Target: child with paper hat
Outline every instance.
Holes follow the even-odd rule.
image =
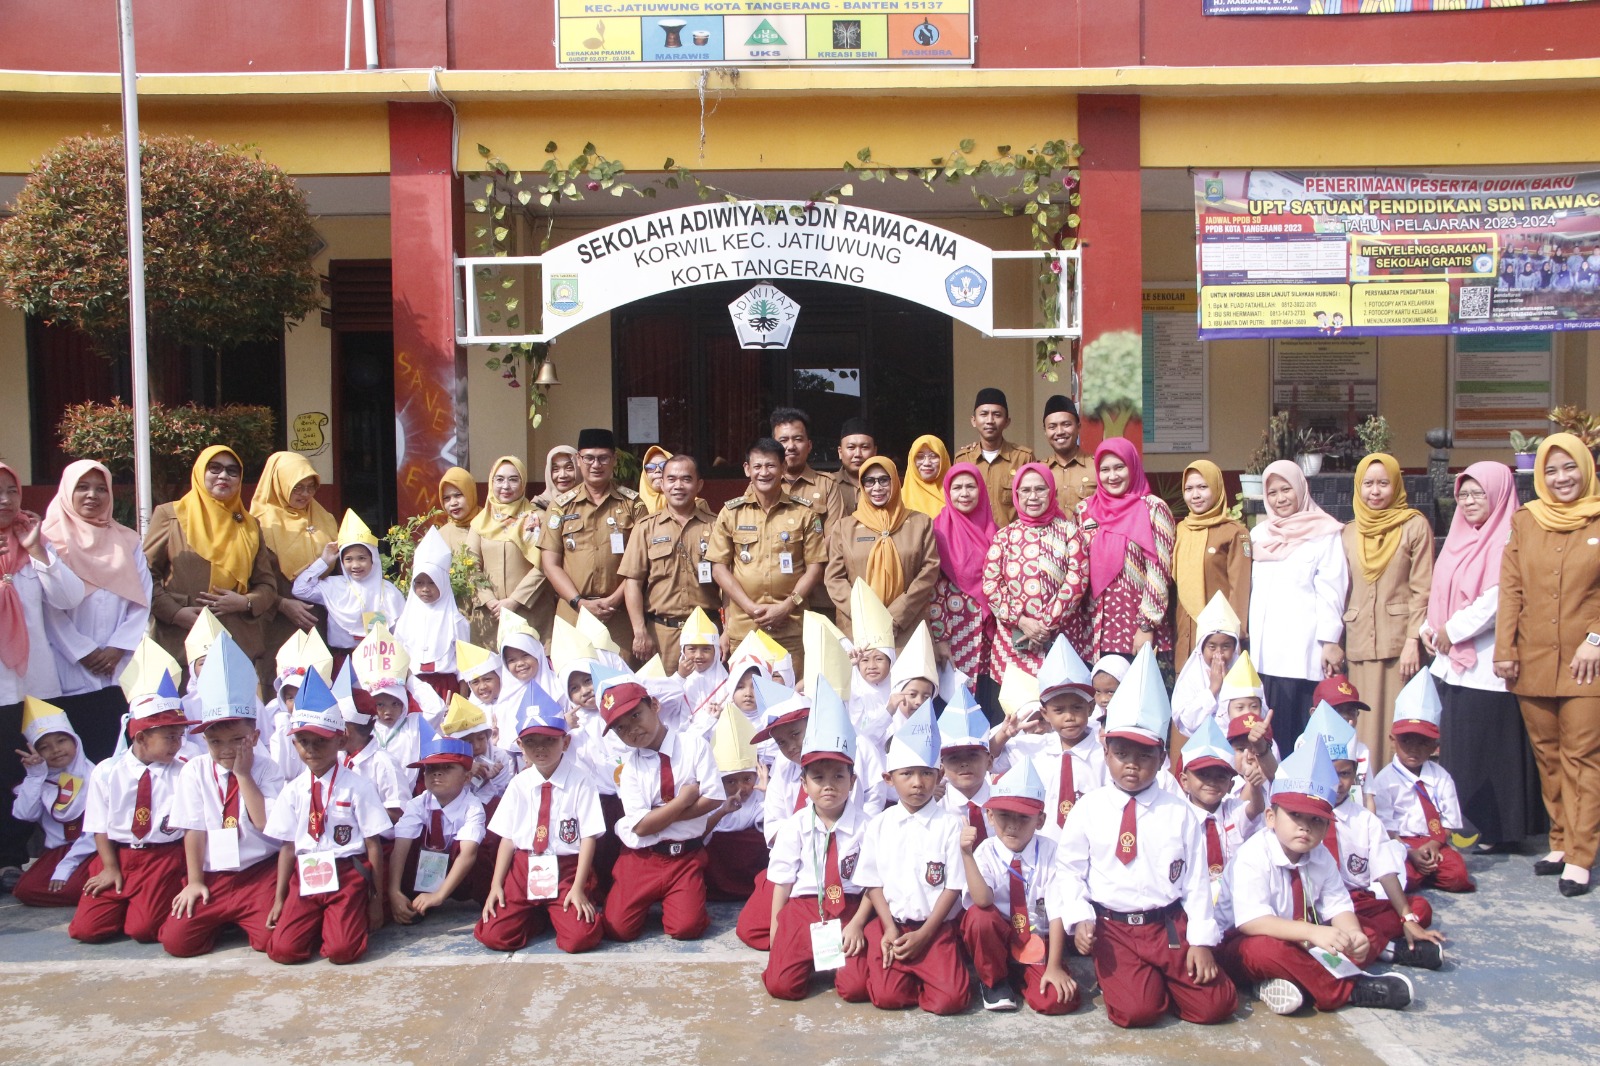
[[[987,718],[964,687],[959,687],[955,698],[937,718],[940,741],[941,768],[946,786],[941,803],[967,825],[967,833],[973,836],[974,847],[989,834],[982,810],[990,791],[989,774],[994,762],[986,737],[989,731]]]
[[[1254,784],[1247,784],[1239,795],[1233,794],[1234,779],[1237,775],[1234,752],[1213,716],[1205,716],[1181,751],[1180,781],[1184,792],[1202,823],[1205,842],[1205,861],[1215,897],[1226,865],[1242,844],[1258,829],[1265,806],[1265,791]]]
[[[155,942],[184,876],[183,830],[169,823],[181,763],[177,761],[187,727],[196,724],[183,716],[180,698],[170,676],[162,672],[155,692],[136,697],[130,705],[128,731],[130,746],[119,755],[98,765],[89,782],[82,832],[94,835],[96,852],[68,934],[84,943],[99,943],[124,933],[142,943]]]
[[[504,667],[514,681],[520,684],[537,684],[549,691],[553,678],[546,649],[537,632],[521,616],[509,611],[502,611],[497,631],[497,647]],[[583,657],[596,659],[597,655],[592,644],[585,639],[584,646],[591,650]],[[561,621],[555,630],[576,633],[567,623]],[[612,665],[621,667],[620,660],[614,657],[605,660]]]
[[[1095,661],[1090,669],[1097,721],[1103,720],[1109,702],[1131,667],[1131,661],[1123,655],[1113,653],[1102,656]]]
[[[394,848],[388,862],[388,903],[397,922],[410,925],[450,899],[473,899],[482,907],[489,887],[487,871],[481,880],[473,877],[485,836],[486,818],[484,807],[468,787],[474,760],[470,743],[438,733],[424,721],[420,757],[409,768],[418,770],[426,787],[408,801],[394,828]]]
[[[718,718],[709,741],[727,798],[708,818],[706,882],[708,899],[744,901],[750,897],[756,877],[767,867],[768,850],[761,822],[765,796],[751,723],[741,714],[724,714]]]
[[[354,649],[376,624],[394,625],[400,617],[406,601],[397,588],[383,577],[377,538],[353,510],[347,510],[341,522],[337,540],[325,546],[321,555],[295,577],[291,593],[295,599],[324,606],[328,613],[328,643],[335,650]]]
[[[161,943],[170,956],[189,957],[211,953],[218,931],[230,924],[242,928],[254,950],[265,952],[270,937],[267,921],[274,899],[279,842],[264,835],[269,807],[285,785],[279,766],[262,752],[257,722],[260,711],[256,696],[257,675],[253,664],[226,632],[215,641],[199,683],[200,721],[191,732],[203,735],[208,751],[186,763],[179,775],[171,817],[172,826],[186,831],[187,883],[171,902],[171,915],[160,930]]]
[[[1036,684],[1041,702],[1039,716],[1047,729],[1041,735],[1018,734],[1021,718],[1013,714],[997,729],[996,738],[1004,744],[1012,762],[1031,761],[1046,790],[1046,820],[1041,832],[1048,840],[1057,841],[1071,809],[1083,796],[1106,783],[1106,768],[1100,739],[1090,723],[1093,706],[1093,690],[1089,671],[1065,635],[1059,637],[1043,659]],[[1002,703],[1026,698],[1018,692],[1027,685],[1020,677],[1007,676],[1013,687],[1010,697],[1002,691]]]
[[[269,811],[265,834],[281,841],[274,901],[266,923],[271,930],[267,953],[274,962],[290,964],[306,961],[320,936],[322,956],[337,964],[357,962],[367,951],[369,928],[378,928],[384,919],[381,886],[385,884],[383,834],[392,832],[392,822],[372,781],[343,767],[338,751],[345,725],[336,695],[315,671],[310,671],[298,695],[288,728],[305,769],[286,785]]]
[[[684,682],[686,700],[691,716],[700,712],[729,675],[720,657],[720,635],[714,621],[703,609],[695,607],[679,632],[677,662],[665,664]]]
[[[1432,757],[1437,753],[1443,707],[1430,673],[1421,670],[1409,680],[1396,697],[1390,735],[1395,751],[1392,761],[1374,776],[1372,787],[1376,814],[1388,832],[1407,847],[1406,891],[1425,886],[1449,892],[1472,892],[1477,889],[1460,853],[1451,845],[1450,834],[1464,825],[1456,784],[1449,772]],[[1588,870],[1582,871],[1582,882],[1571,869],[1563,873],[1562,895],[1578,895],[1585,891],[1569,891],[1565,884],[1587,886]]]
[[[21,757],[25,776],[17,788],[11,814],[18,823],[37,822],[43,832],[44,849],[13,887],[12,896],[28,906],[76,906],[88,876],[88,861],[95,852],[95,836],[82,832],[89,784],[96,766],[84,753],[82,743],[62,708],[30,696],[23,698],[21,731],[29,752]]]
[[[331,690],[336,699],[343,726],[341,768],[371,780],[392,820],[397,820],[414,788],[396,756],[374,740],[377,724],[376,709],[377,697],[360,686],[356,678],[355,659],[352,655],[339,670]],[[392,840],[392,832],[383,832],[385,840]]]
[[[825,676],[819,676],[799,755],[806,805],[782,824],[775,837],[765,876],[772,889],[766,924],[772,932],[770,956],[762,977],[765,989],[776,999],[799,1000],[806,996],[812,975],[819,970],[833,970],[835,991],[848,1003],[866,1000],[868,942],[864,933],[873,908],[861,906],[861,888],[853,881],[868,820],[855,798],[854,763],[858,742],[842,699]]]
[[[1195,620],[1195,642],[1193,650],[1179,671],[1174,685],[1172,699],[1174,721],[1184,736],[1194,736],[1204,718],[1226,719],[1226,709],[1219,706],[1219,696],[1224,679],[1240,653],[1242,628],[1241,622],[1221,592],[1216,592]]]
[[[511,759],[493,744],[493,724],[488,716],[480,707],[457,693],[452,696],[438,730],[444,736],[467,743],[473,757],[468,786],[474,796],[487,807],[503,794],[514,775]]]
[[[406,797],[415,793],[416,773],[406,768],[419,757],[421,742],[420,717],[412,711],[420,711],[410,656],[384,623],[378,622],[354,650],[349,659],[354,668],[353,684],[371,696],[373,716],[372,735],[378,747],[390,756],[399,769]],[[438,709],[436,694],[429,690],[430,704]]]
[[[1362,700],[1358,690],[1345,675],[1338,674],[1327,677],[1317,684],[1312,696],[1313,710],[1324,702],[1328,703],[1334,712],[1354,730],[1360,731],[1360,715],[1371,710],[1369,704]],[[1354,795],[1369,811],[1376,810],[1367,785],[1374,770],[1371,765],[1371,751],[1358,735],[1348,746],[1349,757],[1356,762]]]
[[[515,776],[491,818],[488,831],[500,838],[489,894],[473,935],[492,950],[516,951],[547,926],[553,927],[557,947],[568,953],[586,952],[599,944],[603,932],[592,899],[597,898],[598,882],[594,869],[598,841],[607,831],[595,784],[570,755],[571,736],[565,714],[547,693],[535,686],[524,691],[516,733],[527,769]]]
[[[262,711],[258,723],[267,752],[285,776],[296,772],[301,763],[288,734],[288,725],[297,695],[308,672],[315,670],[325,682],[330,682],[334,675],[331,653],[316,630],[297,632],[280,648],[276,658],[275,697]]]
[[[909,716],[933,698],[939,687],[939,672],[935,650],[927,623],[920,623],[908,638],[895,661],[890,673],[891,694],[887,706],[889,718],[887,737],[892,740]]]
[[[191,681],[196,679],[204,659],[214,641],[223,630],[221,623],[208,607],[201,607],[184,640],[184,647],[191,674]]]
[[[984,1009],[994,1011],[1015,1010],[1018,992],[1035,1012],[1048,1015],[1068,1014],[1080,1005],[1077,984],[1063,971],[1048,973],[1046,965],[1052,923],[1046,912],[1046,898],[1055,858],[1055,843],[1037,833],[1046,821],[1045,786],[1030,762],[1021,762],[996,782],[984,805],[994,832],[976,846],[963,846],[967,886],[961,923],[962,939],[977,972]]]
[[[1065,978],[1062,962],[1066,936],[1072,934],[1079,954],[1093,955],[1107,1013],[1112,1023],[1125,1028],[1152,1026],[1172,1009],[1180,1019],[1198,1024],[1217,1024],[1231,1015],[1237,1003],[1234,987],[1219,971],[1212,952],[1223,932],[1215,919],[1202,827],[1186,801],[1155,785],[1165,754],[1172,709],[1151,646],[1140,649],[1108,706],[1103,734],[1108,785],[1085,794],[1074,806],[1058,839],[1055,875],[1049,888],[1048,909],[1053,924],[1046,974]]]
[[[392,627],[395,637],[408,652],[418,678],[433,688],[446,702],[458,689],[459,680],[455,658],[455,643],[470,638],[470,622],[458,607],[449,576],[454,557],[438,528],[431,528],[415,548],[412,562],[411,581],[402,611]],[[515,614],[504,610],[501,618]]]
[[[851,588],[852,637],[850,655],[854,668],[850,683],[847,707],[860,735],[881,746],[887,745],[888,704],[892,691],[890,674],[897,657],[892,618],[876,594],[865,581],[858,579]]]
[[[1308,996],[1318,1010],[1329,1011],[1347,1005],[1400,1010],[1412,999],[1412,983],[1402,975],[1366,976],[1358,968],[1382,947],[1370,943],[1362,930],[1334,859],[1324,846],[1340,782],[1320,734],[1285,758],[1280,766],[1264,829],[1247,840],[1227,869],[1218,905],[1218,917],[1233,928],[1219,953],[1226,970],[1242,985],[1255,984],[1256,996],[1274,1013],[1287,1014],[1299,1009]]]
[[[1380,821],[1355,797],[1356,765],[1351,749],[1356,742],[1355,730],[1326,700],[1319,704],[1296,746],[1303,747],[1319,736],[1325,744],[1339,782],[1334,804],[1334,818],[1322,843],[1338,867],[1364,935],[1373,948],[1366,961],[1368,967],[1382,958],[1400,964],[1438,970],[1443,964],[1443,935],[1428,930],[1432,916],[1431,905],[1422,896],[1407,897],[1402,886],[1405,846],[1390,838]],[[1375,895],[1380,885],[1384,896]]]

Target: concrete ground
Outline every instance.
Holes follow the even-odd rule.
[[[234,936],[207,959],[171,960],[154,944],[77,945],[64,934],[70,914],[0,902],[0,1062],[40,1064],[107,1062],[122,1066],[158,1062],[315,1064],[466,1062],[666,1064],[764,1062],[1024,1063],[1050,1061],[1122,1064],[1259,1062],[1412,1066],[1464,1063],[1594,1062],[1600,1038],[1600,893],[1572,901],[1557,896],[1554,878],[1533,878],[1528,855],[1470,858],[1481,891],[1474,896],[1433,896],[1439,921],[1449,938],[1447,966],[1441,972],[1411,971],[1419,996],[1405,1013],[1358,1010],[1278,1017],[1246,998],[1232,1023],[1207,1029],[1171,1021],[1149,1030],[1125,1032],[1109,1024],[1096,994],[1073,1016],[1043,1019],[1026,1011],[941,1018],[842,1003],[827,989],[796,1005],[769,1000],[758,981],[764,959],[734,938],[735,904],[713,905],[713,929],[703,941],[679,945],[654,928],[633,945],[605,945],[593,954],[568,958],[545,942],[513,955],[491,954],[471,938],[471,908],[457,905],[418,928],[386,928],[362,963],[340,968],[321,961],[293,968],[274,965]],[[1090,968],[1074,959],[1074,976],[1092,985]]]

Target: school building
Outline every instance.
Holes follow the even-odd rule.
[[[590,425],[614,425],[625,447],[693,450],[732,493],[743,449],[776,404],[811,409],[820,467],[828,465],[843,418],[864,413],[896,460],[922,431],[966,444],[972,396],[983,385],[1006,390],[1015,420],[1010,436],[1047,453],[1039,422],[1046,397],[1068,386],[1039,379],[1033,339],[1004,333],[1044,325],[1028,266],[987,259],[989,277],[953,256],[1030,249],[1027,221],[981,207],[965,183],[870,182],[844,172],[864,148],[883,164],[919,167],[972,139],[972,159],[1064,138],[1082,143],[1081,284],[1085,403],[1134,438],[1149,433],[1148,467],[1175,472],[1201,453],[1239,472],[1273,408],[1302,402],[1336,424],[1375,410],[1389,418],[1403,465],[1426,463],[1425,429],[1472,423],[1469,377],[1515,393],[1524,408],[1550,401],[1600,410],[1600,334],[1563,326],[1539,346],[1474,342],[1404,329],[1367,337],[1346,291],[1341,336],[1309,297],[1300,330],[1272,336],[1271,317],[1237,289],[1246,328],[1201,342],[1194,331],[1198,197],[1249,211],[1268,201],[1273,182],[1339,190],[1318,174],[1560,179],[1562,189],[1600,162],[1600,1],[1436,11],[1446,0],[1378,0],[1373,14],[1338,14],[1339,0],[729,0],[422,0],[134,1],[142,128],[251,146],[296,177],[317,217],[326,312],[285,329],[281,342],[233,359],[165,352],[163,400],[268,402],[278,413],[286,445],[306,452],[338,499],[379,519],[420,506],[452,460],[484,479],[497,455],[525,455],[536,480],[546,451]],[[564,325],[548,352],[558,379],[536,428],[527,417],[532,374],[490,367],[486,348],[456,342],[472,323],[455,257],[485,252],[480,145],[528,176],[544,167],[550,142],[563,166],[588,143],[654,199],[591,190],[558,206],[549,224],[551,252],[579,262],[578,238],[602,234],[561,293],[530,272],[510,279],[531,329]],[[0,206],[13,200],[35,160],[63,138],[120,127],[115,4],[12,0],[0,40]],[[806,203],[848,181],[860,239],[820,272],[816,248],[738,257],[744,269],[677,276],[629,253],[671,237],[692,253],[694,192],[664,187],[667,158],[736,197]],[[0,450],[34,487],[52,486],[63,463],[54,426],[65,403],[127,394],[127,368],[107,365],[76,337],[0,306]],[[1494,277],[1502,263],[1572,263],[1567,301],[1600,234],[1578,200],[1517,221],[1556,236],[1492,244],[1496,264],[1448,268]],[[798,306],[787,347],[743,348],[728,308],[764,283]],[[507,224],[511,254],[536,254],[546,221]],[[1252,277],[1325,278],[1292,261]],[[1457,466],[1510,451],[1492,443],[1454,456]],[[1387,244],[1364,264],[1401,262]],[[1129,397],[1114,411],[1095,390]],[[952,273],[929,275],[930,254]]]

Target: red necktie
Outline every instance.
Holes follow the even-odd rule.
[[[824,915],[831,919],[842,918],[845,908],[845,904],[837,850],[836,834],[829,832],[824,868],[824,886],[822,907]]]
[[[796,791],[796,796],[793,811],[798,812],[804,808],[807,798],[802,782],[797,782]]]
[[[152,776],[148,767],[143,773],[136,787],[135,808],[132,823],[132,834],[136,840],[143,841],[152,828]]]
[[[1125,865],[1132,863],[1137,855],[1136,814],[1136,799],[1130,796],[1124,808],[1119,835],[1116,857]]]
[[[235,828],[239,825],[240,803],[240,788],[237,773],[229,773],[229,786],[222,797],[222,828]]]
[[[548,848],[550,818],[553,792],[553,784],[547,780],[540,787],[540,802],[532,852],[536,855],[543,855]]]
[[[1291,866],[1289,870],[1291,888],[1293,920],[1300,921],[1307,921],[1303,886],[1299,868]]]
[[[1031,927],[1027,897],[1027,885],[1020,858],[1012,858],[1010,865],[1011,874],[1009,880],[1009,907],[1010,921],[1015,941],[1020,944],[1026,940]]]
[[[430,825],[426,840],[424,842],[424,848],[435,851],[441,851],[446,849],[445,834],[441,809],[435,809],[430,812]]]
[[[321,841],[324,832],[326,815],[322,787],[320,780],[314,778],[308,820],[308,833],[314,840]]]
[[[670,757],[663,753],[658,753],[660,772],[660,789],[663,803],[671,802],[675,798],[676,792]]]
[[[1342,860],[1338,838],[1337,819],[1330,819],[1327,834],[1324,839],[1324,844],[1334,859],[1336,866],[1342,866]]]
[[[987,834],[982,811],[976,803],[969,800],[966,805],[968,822],[976,831],[975,845],[986,840]]]
[[[1077,799],[1074,782],[1071,751],[1063,751],[1061,761],[1057,823],[1061,827]]]
[[[1443,843],[1447,838],[1447,834],[1444,829],[1439,812],[1435,804],[1431,799],[1424,783],[1419,779],[1414,787],[1422,807],[1427,822],[1427,835],[1429,839]]]
[[[1212,877],[1220,875],[1225,865],[1225,855],[1217,824],[1216,818],[1212,816],[1205,819],[1206,851],[1208,870]]]

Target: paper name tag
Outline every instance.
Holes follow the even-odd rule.
[[[1331,974],[1338,978],[1356,977],[1362,973],[1361,969],[1340,952],[1330,951],[1318,947],[1312,946],[1305,949],[1311,956]]]
[[[559,889],[559,868],[557,856],[551,855],[530,855],[528,857],[528,874],[527,878],[528,896],[529,901],[541,901],[555,899]]]
[[[1046,956],[1046,947],[1042,938],[1038,935],[1030,932],[1026,940],[1019,944],[1013,938],[1010,949],[1013,960],[1023,965],[1036,965],[1044,963]]]
[[[713,580],[712,573],[712,564],[708,561],[702,560],[697,567],[697,575],[699,584],[711,584]]]
[[[299,855],[297,859],[298,863],[300,894],[304,896],[328,893],[336,890],[340,886],[335,853],[327,851],[319,851]]]
[[[793,557],[792,553],[786,551],[779,554],[780,573],[787,575],[792,575],[794,571]]]
[[[419,851],[414,883],[415,892],[430,893],[436,892],[443,886],[448,872],[449,860],[449,852],[423,848]]]
[[[839,918],[810,924],[810,935],[814,967],[818,971],[826,971],[841,968],[845,962],[842,934],[842,922]]]
[[[615,555],[622,555],[625,550],[625,540],[624,535],[620,532],[612,532],[609,537],[611,553]]]
[[[216,871],[237,871],[240,866],[239,829],[235,827],[213,828],[206,831],[207,864],[210,869]]]

